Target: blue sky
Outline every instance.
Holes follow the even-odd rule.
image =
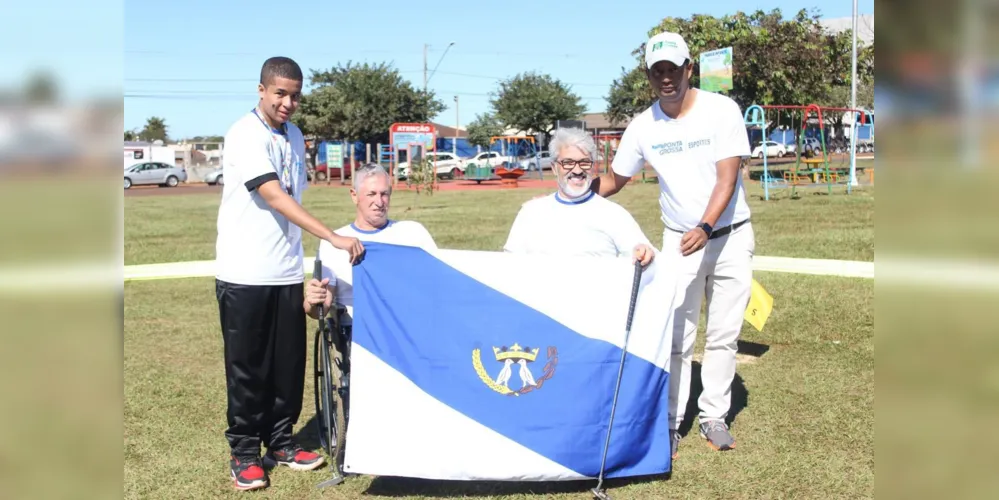
[[[336,2],[309,0],[296,3],[250,0],[225,2],[179,0],[168,3],[126,0],[124,16],[124,128],[140,128],[151,115],[165,118],[172,138],[224,134],[230,123],[256,104],[255,89],[260,67],[265,58],[279,54],[295,58],[305,71],[329,68],[348,61],[390,63],[417,87],[423,86],[423,43],[428,44],[428,70],[434,69],[451,40],[457,43],[448,51],[427,85],[449,107],[433,120],[451,126],[456,122],[454,96],[459,96],[460,126],[489,110],[489,93],[495,90],[499,79],[528,71],[545,72],[571,85],[591,112],[602,112],[610,83],[635,61],[630,52],[644,42],[647,31],[665,16],[686,17],[694,13],[717,15],[742,11],[781,9],[788,18],[800,9],[820,6],[823,17],[846,17],[852,14],[852,1],[803,1],[738,2],[731,0],[680,3],[637,0],[556,2],[552,1],[514,2],[421,3],[382,0],[375,2]],[[873,0],[859,1],[859,13],[873,13]]]
[[[122,45],[123,8],[121,2],[102,0],[79,2],[68,0],[34,0],[30,2],[3,2],[3,27],[0,31],[0,60],[5,71],[0,72],[0,91],[13,91],[23,86],[26,78],[39,70],[54,76],[63,100],[77,103],[100,97],[121,95],[123,82]]]

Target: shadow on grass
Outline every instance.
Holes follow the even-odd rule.
[[[701,363],[694,361],[691,368],[691,386],[684,419],[679,428],[680,436],[687,437],[693,428],[695,419],[699,413],[698,399],[703,391],[701,376],[702,367]],[[749,392],[744,383],[741,375],[737,372],[733,380],[731,391],[731,406],[725,423],[731,427],[740,412],[749,406]],[[771,349],[768,345],[738,340],[738,353],[759,358]],[[698,431],[693,431],[696,436]]]
[[[465,481],[430,480],[394,477],[379,477],[374,479],[364,493],[369,495],[388,496],[410,496],[415,495],[429,497],[485,497],[501,495],[555,494],[587,493],[598,484],[596,480],[583,480],[552,482]],[[632,484],[637,484],[670,479],[668,474],[615,479],[605,479],[603,486],[613,498],[613,489]]]
[[[299,428],[293,439],[306,450],[318,452],[322,449],[319,438],[318,417],[314,414],[306,423]],[[311,399],[306,400],[311,402]]]

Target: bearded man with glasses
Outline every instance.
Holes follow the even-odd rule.
[[[578,128],[562,128],[555,131],[549,146],[550,153],[559,188],[556,193],[531,200],[523,205],[510,230],[504,250],[513,253],[569,256],[578,255],[622,257],[628,256],[645,266],[652,262],[656,252],[634,218],[621,206],[596,194],[590,188],[595,175],[596,144],[590,135]]]

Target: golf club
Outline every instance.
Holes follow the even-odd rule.
[[[591,490],[596,498],[600,500],[611,500],[603,488],[604,472],[614,418],[627,350],[635,307],[643,268],[641,262],[636,262],[629,307],[627,318],[624,341],[616,384],[613,399],[610,417],[604,446],[597,486]]]
[[[322,346],[322,352],[326,351],[326,332],[327,328],[326,319],[326,312],[323,303],[318,303],[318,315],[319,319],[318,324],[317,340]],[[321,488],[338,485],[344,481],[343,477],[338,474],[337,468],[334,463],[331,467],[333,471],[333,477],[320,483],[316,488]],[[323,272],[321,260],[317,257],[314,264],[313,278],[321,283],[323,276]],[[330,373],[324,373],[324,377],[329,377]],[[330,407],[326,406],[327,412]]]

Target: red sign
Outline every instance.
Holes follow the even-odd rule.
[[[390,129],[390,133],[436,133],[435,127],[431,124],[409,123],[394,123]]]

